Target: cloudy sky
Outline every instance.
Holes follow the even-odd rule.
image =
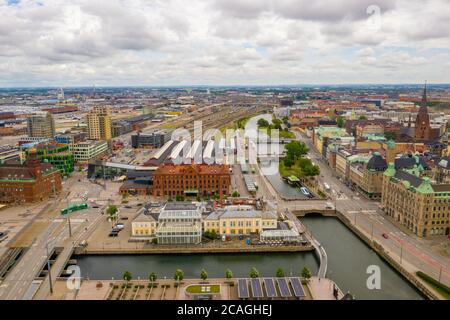
[[[215,85],[393,83],[450,83],[450,0],[178,0],[0,0],[0,87],[24,86],[137,85]]]

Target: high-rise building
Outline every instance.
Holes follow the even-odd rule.
[[[36,115],[30,116],[27,120],[27,129],[29,137],[48,138],[53,138],[55,135],[55,123],[53,117],[49,112],[44,115]]]
[[[88,139],[95,140],[110,140],[112,137],[112,125],[108,107],[104,106],[94,107],[91,111],[87,116]]]

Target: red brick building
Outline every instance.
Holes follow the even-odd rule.
[[[225,165],[188,164],[176,165],[172,164],[163,164],[156,171],[153,178],[153,195],[158,197],[163,196],[175,196],[179,195],[186,196],[197,196],[218,195],[221,199],[225,195],[229,195],[231,183],[231,175],[229,166]]]
[[[62,188],[61,181],[61,176],[59,170],[48,163],[40,163],[35,150],[29,153],[28,160],[23,164],[17,162],[13,162],[0,165],[0,203],[7,204],[12,204],[31,203],[41,201],[51,196],[60,192]]]

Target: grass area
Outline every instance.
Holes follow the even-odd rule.
[[[293,132],[287,131],[281,130],[283,131],[279,131],[279,136],[280,138],[291,139],[295,139],[295,134]]]
[[[420,271],[416,272],[417,276],[423,280],[428,284],[436,291],[441,295],[447,300],[450,300],[450,288],[444,284],[438,281],[432,277]]]
[[[241,129],[245,129],[245,127],[248,122],[250,118],[249,117],[245,117],[240,119],[236,121],[237,125],[237,128]]]
[[[220,292],[220,285],[191,285],[186,288],[186,290],[187,292],[193,294],[203,294],[207,293],[216,294]],[[205,291],[208,290],[205,288],[209,288],[209,291]],[[203,287],[203,292],[202,290]]]
[[[222,127],[221,127],[219,131],[223,134],[227,133],[226,132],[226,130],[230,129],[234,130],[236,129],[236,125],[233,123],[229,124],[228,124]]]
[[[291,167],[286,167],[283,159],[280,159],[279,166],[279,171],[281,176],[284,177],[294,176],[301,177],[303,174],[301,169],[299,165],[299,160],[297,160],[295,164]]]
[[[163,124],[159,126],[159,128],[164,129],[172,129],[177,128],[177,124],[166,123],[168,124]]]

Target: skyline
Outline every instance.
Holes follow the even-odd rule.
[[[90,87],[94,84],[99,87],[140,86],[145,87],[222,86],[271,86],[413,84],[422,84],[426,78],[429,84],[450,84],[450,3],[442,0],[386,1],[320,1],[307,5],[306,1],[217,1],[191,0],[188,5],[182,1],[91,1],[79,0],[68,3],[63,1],[3,0],[0,4],[0,13],[4,18],[0,23],[0,87]]]

